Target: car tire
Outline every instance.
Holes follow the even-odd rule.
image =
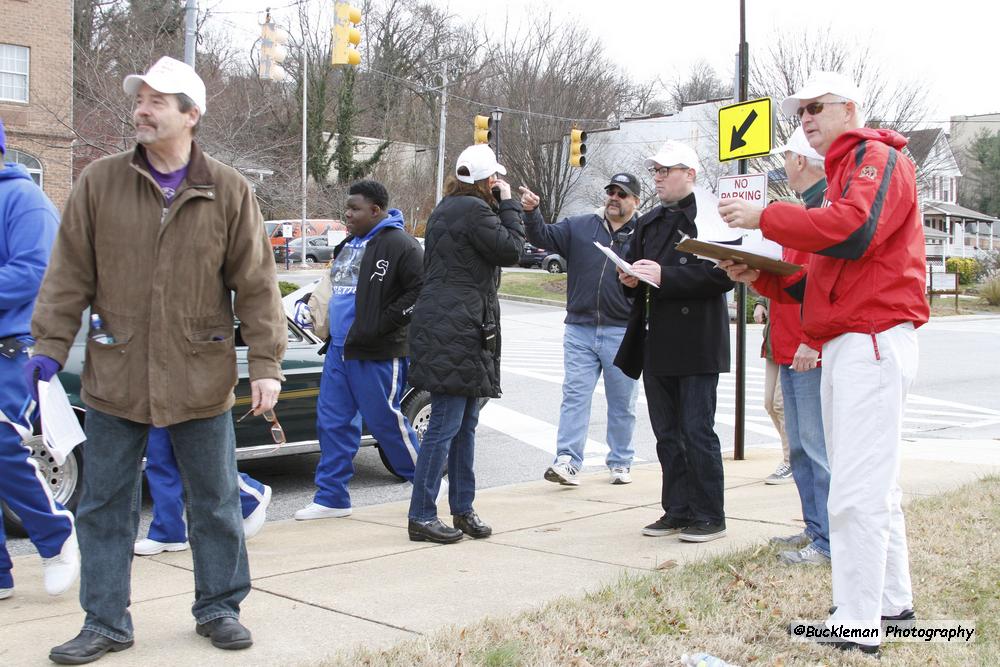
[[[552,274],[559,274],[563,272],[562,264],[557,260],[552,259],[548,262],[545,267],[548,272]]]
[[[38,466],[40,474],[46,479],[53,497],[67,509],[75,513],[82,489],[83,461],[82,448],[86,443],[76,446],[62,466],[58,466],[44,445],[42,435],[35,435],[25,443],[32,451],[32,458]],[[20,519],[6,504],[2,504],[4,526],[10,533],[25,536],[26,532]]]
[[[307,261],[311,263],[318,263],[318,260],[319,261],[317,257],[313,255],[307,255]]]

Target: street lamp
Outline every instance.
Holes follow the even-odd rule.
[[[500,123],[503,113],[498,107],[495,107],[490,114],[493,126],[492,129],[495,140],[495,150],[498,161],[501,155],[500,132]]]

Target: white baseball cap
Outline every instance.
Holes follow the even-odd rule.
[[[459,181],[470,184],[489,177],[497,173],[505,176],[507,172],[505,167],[498,163],[496,156],[488,144],[478,144],[465,148],[456,161],[456,176]],[[469,175],[462,175],[457,172],[462,166],[468,170]]]
[[[835,72],[818,71],[813,73],[803,86],[797,91],[783,100],[781,104],[781,110],[787,117],[794,117],[801,103],[801,100],[814,99],[826,94],[832,94],[854,102],[859,105],[864,103],[864,97],[859,87],[848,76]]]
[[[700,162],[694,150],[686,144],[678,141],[667,140],[656,154],[644,160],[644,167],[648,169],[656,165],[667,167],[684,166],[693,169],[697,172],[701,171]]]
[[[807,158],[814,159],[822,162],[824,159],[808,142],[805,136],[803,128],[799,125],[792,133],[785,144],[773,150],[771,155],[781,156],[786,152],[792,152]]]
[[[182,62],[169,57],[162,57],[144,74],[135,74],[126,76],[123,82],[123,89],[129,95],[134,97],[143,83],[148,85],[157,92],[165,94],[185,94],[193,101],[203,116],[206,111],[206,91],[205,84],[192,67]]]

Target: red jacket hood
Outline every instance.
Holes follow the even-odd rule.
[[[902,135],[894,130],[882,129],[861,128],[847,131],[835,139],[825,157],[827,162],[837,163],[846,154],[853,150],[857,144],[863,141],[878,141],[898,150],[907,144],[908,140]]]

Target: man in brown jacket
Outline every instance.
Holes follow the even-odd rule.
[[[80,396],[87,406],[85,468],[77,526],[82,554],[81,603],[87,615],[79,636],[51,650],[50,659],[60,664],[81,664],[133,645],[133,629],[129,611],[131,556],[137,529],[141,462],[151,424],[168,430],[188,496],[189,534],[194,557],[196,631],[221,649],[241,649],[253,644],[249,631],[239,623],[240,603],[251,589],[238,492],[231,407],[237,376],[233,310],[241,321],[241,335],[247,346],[253,410],[258,416],[274,408],[279,391],[286,330],[273,261],[255,198],[247,182],[234,170],[205,155],[192,139],[205,108],[205,86],[191,67],[164,57],[145,74],[126,77],[123,89],[134,98],[135,150],[94,161],[80,175],[69,199],[31,325],[36,341],[28,372],[44,380],[64,363],[85,309],[103,320],[103,329],[90,329]]]

